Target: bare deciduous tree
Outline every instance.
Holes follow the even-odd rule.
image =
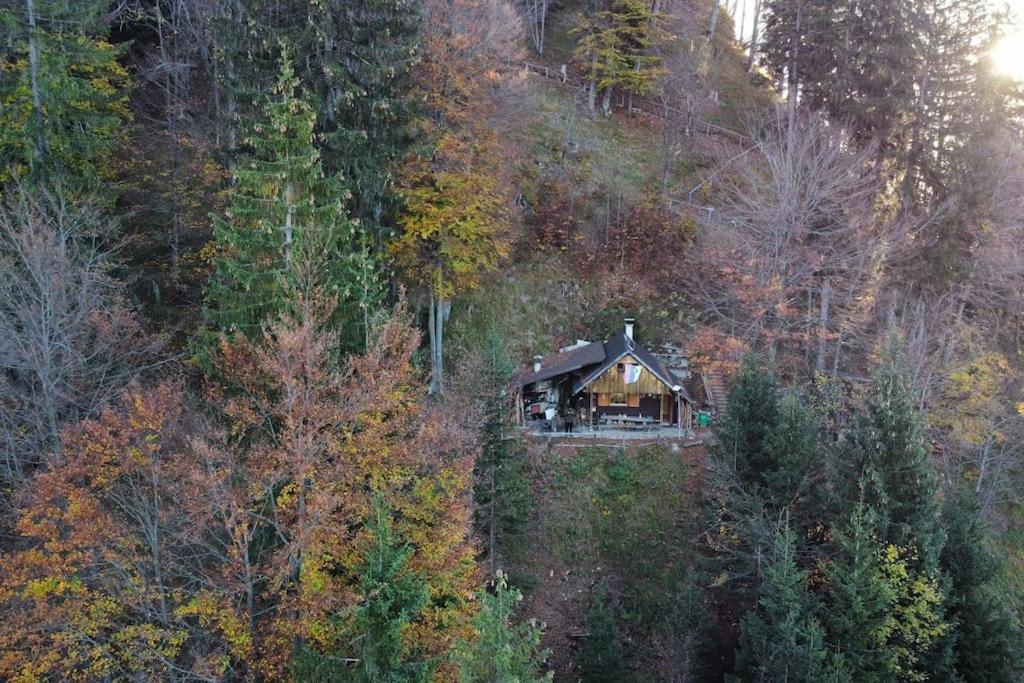
[[[546,20],[549,9],[549,0],[518,0],[523,14],[529,27],[532,41],[538,54],[543,55],[544,49],[546,26]]]
[[[862,323],[879,283],[879,270],[893,244],[891,223],[876,218],[872,205],[878,185],[870,169],[871,151],[856,148],[843,130],[813,115],[800,118],[791,126],[782,112],[762,126],[751,129],[757,149],[723,177],[729,198],[699,239],[697,263],[704,263],[707,270],[696,277],[696,296],[705,314],[725,323],[735,337],[766,347],[771,357],[786,347],[788,364],[824,371],[829,341],[836,341],[836,354],[847,327]]]
[[[120,393],[148,354],[155,350],[156,341],[145,334],[123,297],[120,285],[108,275],[112,263],[98,246],[110,230],[97,211],[69,206],[58,193],[35,199],[22,191],[0,206],[0,407],[0,478],[17,485],[39,464],[44,453],[59,448],[63,424],[94,415],[106,402]]]

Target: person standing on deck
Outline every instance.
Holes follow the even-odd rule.
[[[575,422],[575,412],[571,409],[567,409],[564,420],[565,422],[565,432],[572,434]]]

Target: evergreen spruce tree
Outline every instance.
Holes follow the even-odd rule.
[[[702,586],[703,575],[693,566],[686,568],[672,594],[666,596],[668,604],[662,624],[656,633],[665,650],[665,670],[670,680],[703,680],[702,675],[706,673],[705,664],[708,656],[710,616],[707,598]]]
[[[793,504],[804,486],[809,469],[819,450],[819,437],[811,415],[795,393],[780,393],[772,376],[758,367],[751,356],[744,360],[731,388],[728,402],[717,431],[720,443],[716,449],[716,457],[720,465],[729,468],[746,492],[757,495],[776,511]]]
[[[718,427],[719,444],[713,450],[712,488],[717,494],[708,499],[713,503],[714,527],[720,531],[714,537],[723,571],[735,580],[731,590],[749,606],[756,602],[763,577],[763,557],[777,545],[778,526],[782,518],[792,519],[794,542],[806,542],[808,528],[819,522],[820,496],[809,491],[811,467],[820,451],[820,439],[810,414],[797,394],[780,392],[772,376],[758,367],[752,357],[747,357],[732,384],[726,408]]]
[[[984,56],[1001,33],[1001,26],[1005,19],[997,6],[985,0],[924,0],[918,3],[915,18],[918,26],[920,59],[913,105],[906,115],[905,145],[894,162],[901,175],[900,195],[904,204],[918,211],[931,211],[936,215],[923,234],[924,253],[920,257],[927,267],[928,284],[940,289],[971,276],[975,244],[983,238],[977,226],[987,221],[995,199],[995,188],[1006,171],[997,146],[1005,136],[1016,136],[1019,132],[1020,85],[1000,76]]]
[[[884,543],[877,534],[878,515],[862,501],[857,503],[847,523],[833,530],[837,553],[828,566],[828,594],[825,623],[828,627],[830,646],[841,655],[845,666],[856,680],[876,681],[907,680],[914,681],[954,679],[949,623],[944,618],[944,594],[938,577],[921,569],[916,551]]]
[[[579,36],[573,57],[581,64],[590,90],[589,106],[593,110],[597,92],[604,91],[603,109],[608,115],[613,91],[617,87],[629,94],[647,95],[654,91],[663,70],[660,57],[653,47],[672,39],[660,26],[665,17],[644,0],[612,0],[605,10],[583,13],[573,33]]]
[[[929,676],[941,679],[952,675],[952,652],[948,625],[944,620],[944,594],[947,582],[937,563],[946,537],[938,523],[937,488],[922,418],[917,409],[906,370],[901,342],[894,332],[883,346],[870,390],[862,400],[851,427],[834,450],[828,466],[833,498],[833,517],[840,526],[845,513],[860,502],[871,510],[877,529],[882,571],[893,593],[893,615],[886,642],[895,659],[894,669],[900,677]]]
[[[249,155],[237,165],[227,218],[215,221],[214,239],[218,250],[214,262],[215,273],[207,286],[205,315],[213,328],[225,333],[259,334],[263,326],[285,312],[298,293],[308,286],[306,279],[314,273],[317,287],[336,299],[337,308],[333,320],[342,334],[345,348],[358,348],[364,340],[366,318],[380,297],[375,268],[358,225],[348,218],[342,206],[347,193],[335,177],[325,175],[314,141],[315,113],[300,92],[290,59],[285,55],[277,85],[264,102],[263,115],[253,124],[246,140]]]
[[[391,524],[390,511],[380,495],[375,495],[373,502],[373,517],[369,528],[372,540],[364,558],[359,578],[361,602],[355,612],[345,643],[339,643],[335,651],[325,653],[306,648],[297,655],[292,671],[298,679],[306,681],[351,681],[355,683],[425,683],[430,680],[430,666],[407,652],[403,640],[403,631],[427,604],[427,588],[422,578],[406,567],[414,549],[396,539]]]
[[[475,465],[474,490],[476,526],[485,542],[488,561],[492,570],[496,569],[499,553],[514,551],[518,542],[525,532],[532,504],[529,455],[524,442],[510,423],[510,406],[506,389],[513,368],[507,358],[499,338],[492,332],[485,341],[484,355],[485,375],[481,380],[486,392],[484,396],[484,419],[481,431],[481,450]]]
[[[595,592],[587,617],[588,632],[576,657],[581,680],[585,683],[621,683],[626,677],[625,652],[613,610],[607,601],[603,586]]]
[[[944,525],[949,535],[941,557],[942,567],[950,577],[948,622],[953,626],[950,637],[955,657],[955,671],[967,683],[1019,681],[1024,677],[1024,664],[1020,629],[993,584],[1001,571],[999,560],[986,548],[987,535],[974,494],[964,490],[951,498],[944,515]]]
[[[739,651],[737,655],[737,668],[744,679],[762,681],[800,681],[809,683],[813,681],[844,680],[841,667],[829,654],[825,640],[825,632],[816,616],[818,609],[814,598],[807,589],[805,573],[798,568],[795,559],[796,536],[787,526],[778,532],[773,551],[774,557],[766,569],[757,608],[745,616],[742,623]]]
[[[763,445],[765,456],[765,470],[760,474],[766,498],[777,508],[798,506],[800,496],[806,491],[808,474],[820,451],[820,438],[811,413],[804,405],[798,394],[788,391],[779,396],[776,411],[777,422],[767,435]]]
[[[318,125],[323,141],[321,147],[327,171],[341,173],[351,191],[350,212],[379,243],[391,236],[395,222],[394,172],[396,164],[401,161],[414,143],[412,122],[417,112],[415,99],[410,95],[413,88],[412,70],[419,58],[419,36],[422,20],[422,3],[415,0],[363,0],[359,2],[334,0],[323,4],[318,41],[324,45],[322,75],[310,83],[319,83],[318,92],[324,104]]]
[[[126,121],[130,118],[127,101],[129,80],[127,72],[118,62],[124,51],[107,41],[108,27],[102,22],[110,4],[101,0],[29,0],[0,6],[4,68],[0,69],[0,184],[17,178],[63,186],[71,191],[104,195],[105,183],[113,177],[112,157]]]
[[[976,225],[986,222],[1001,172],[1000,157],[991,146],[1017,128],[1015,109],[1019,106],[1019,85],[997,73],[984,57],[1006,21],[1005,10],[986,0],[766,0],[764,35],[761,43],[762,63],[789,97],[793,114],[798,106],[827,112],[833,121],[849,126],[858,142],[877,145],[879,168],[886,168],[901,203],[917,211],[934,214],[921,241],[926,272],[920,273],[930,286],[941,288],[969,276],[972,248],[979,239]]]
[[[411,661],[403,646],[403,630],[423,608],[427,601],[427,588],[422,579],[406,569],[406,564],[413,551],[411,547],[399,544],[391,529],[390,512],[378,495],[374,501],[373,544],[366,557],[360,580],[363,602],[356,614],[357,648],[359,654],[356,680],[365,682],[412,683],[429,680],[429,668],[425,662]]]
[[[777,387],[772,376],[758,367],[753,356],[748,356],[744,360],[730,387],[726,408],[718,423],[717,432],[719,443],[716,452],[718,459],[734,471],[738,480],[747,487],[761,485],[762,474],[770,468],[767,444],[779,420]]]
[[[542,628],[533,621],[520,624],[513,623],[515,609],[522,596],[520,592],[509,587],[503,574],[498,571],[493,592],[484,592],[481,608],[474,621],[475,639],[456,645],[454,656],[459,668],[459,680],[463,683],[540,683],[553,680],[553,672],[540,673],[550,652],[540,649]]]
[[[339,174],[349,190],[346,207],[379,249],[394,227],[397,197],[393,191],[395,164],[406,156],[415,142],[411,127],[418,107],[411,93],[413,85],[412,71],[419,59],[423,4],[415,0],[239,0],[218,24],[225,48],[221,56],[220,79],[229,101],[225,109],[229,130],[235,125],[233,118],[246,112],[246,102],[273,83],[282,49],[300,57],[295,68],[317,111],[316,140],[327,175]]]
[[[881,2],[864,2],[860,0],[767,0],[765,7],[765,24],[761,47],[763,63],[779,85],[799,99],[799,105],[827,112],[833,120],[850,125],[858,140],[878,142],[881,154],[898,152],[901,128],[916,96],[914,81],[920,59],[914,0],[888,0]]]
[[[887,640],[892,629],[891,614],[896,597],[892,588],[884,577],[881,565],[881,550],[878,543],[874,513],[860,501],[855,506],[847,524],[832,531],[837,554],[828,567],[828,596],[825,620],[829,633],[829,642],[842,656],[846,665],[857,680],[866,683],[881,683],[892,679],[896,668],[895,654],[887,646]]]
[[[839,519],[860,500],[877,513],[878,531],[881,544],[914,550],[926,571],[935,572],[944,537],[938,526],[938,511],[936,483],[925,433],[924,422],[915,405],[915,397],[907,375],[901,341],[892,333],[885,344],[869,392],[862,400],[851,427],[830,458],[830,476],[835,503],[840,511]]]

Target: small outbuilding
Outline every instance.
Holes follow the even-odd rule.
[[[693,400],[685,385],[688,374],[685,358],[675,349],[665,355],[653,353],[634,340],[634,321],[626,318],[623,332],[604,342],[579,341],[547,357],[535,357],[532,368],[526,368],[515,377],[513,389],[517,392],[517,419],[524,425],[533,420],[562,421],[570,431],[574,425],[591,430],[603,427],[674,427],[689,431],[693,425]]]

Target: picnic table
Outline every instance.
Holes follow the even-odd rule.
[[[602,415],[599,421],[600,425],[626,429],[648,429],[654,427],[659,421],[654,418],[645,416],[632,416],[621,414],[619,415]]]

